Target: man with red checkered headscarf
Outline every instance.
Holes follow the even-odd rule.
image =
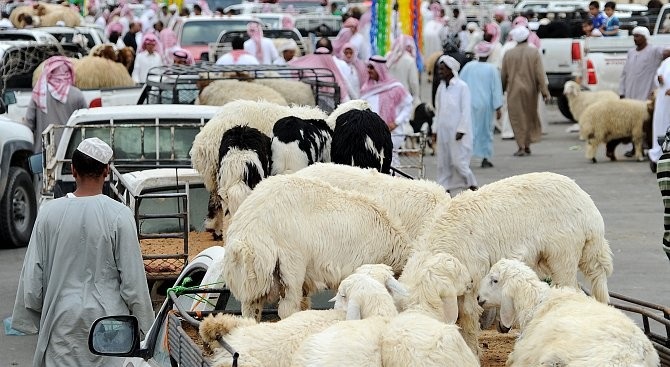
[[[68,58],[61,56],[53,56],[46,61],[41,75],[34,87],[31,100],[28,106],[24,123],[34,131],[34,144],[33,149],[35,153],[42,152],[41,134],[49,124],[65,124],[73,112],[82,108],[87,108],[87,104],[83,93],[75,85],[75,76],[73,64]],[[61,137],[57,130],[56,141]]]

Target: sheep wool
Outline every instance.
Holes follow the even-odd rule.
[[[278,301],[279,317],[285,318],[299,310],[302,297],[312,295],[323,284],[330,289],[335,289],[346,276],[353,273],[358,266],[368,263],[380,263],[390,265],[395,273],[399,273],[409,255],[409,240],[403,227],[381,207],[369,198],[354,192],[341,190],[321,181],[287,175],[271,176],[262,181],[246,199],[232,218],[226,236],[226,253],[221,271],[226,282],[232,293],[242,304],[242,315],[259,318],[263,303]],[[322,264],[316,268],[310,264]]]
[[[316,106],[313,92],[311,86],[300,81],[283,79],[256,79],[252,82],[271,88],[280,94],[286,101],[289,105],[308,106],[312,107]]]
[[[315,333],[319,332],[336,323],[345,320],[345,310],[308,310],[296,313],[290,317],[276,322],[266,322],[258,323],[253,319],[226,314],[206,317],[201,323],[199,330],[202,339],[213,347],[217,346],[216,339],[219,335],[234,348],[240,355],[238,362],[238,367],[252,367],[265,366],[290,367],[293,356],[305,338]],[[213,366],[218,367],[232,367],[232,356],[224,348],[217,348],[212,358]]]
[[[594,163],[597,161],[595,157],[596,151],[599,145],[619,138],[631,138],[635,149],[635,158],[639,161],[643,161],[644,124],[653,117],[653,103],[649,101],[641,101],[629,99],[620,99],[615,101],[600,101],[589,106],[582,114],[580,118],[580,137],[586,141],[585,156]],[[613,158],[614,151],[607,153]]]
[[[346,164],[364,168],[374,168],[383,173],[390,173],[393,145],[390,132],[386,124],[379,115],[369,110],[352,109],[342,114],[337,117],[331,145],[331,159],[333,163]]]
[[[205,87],[200,93],[198,97],[198,104],[205,105],[222,106],[229,102],[236,100],[258,101],[262,100],[284,106],[288,105],[284,97],[272,88],[259,84],[231,79],[229,80],[216,80]]]
[[[436,212],[447,207],[451,199],[442,186],[432,181],[426,180],[411,180],[380,173],[376,170],[331,163],[318,163],[297,171],[295,175],[324,181],[340,189],[356,191],[370,197],[387,210],[392,215],[397,217],[405,228],[410,239],[415,240],[424,232],[425,226],[431,222]]]
[[[22,20],[23,17],[28,16],[33,16],[35,24],[43,27],[52,26],[56,26],[58,21],[63,21],[67,27],[73,27],[81,25],[82,19],[80,15],[71,9],[70,10],[69,4],[65,5],[61,5],[51,4],[43,2],[38,2],[36,6],[30,5],[19,6],[12,10],[9,19],[16,28],[22,28],[26,25]]]
[[[479,300],[487,307],[500,307],[501,322],[505,328],[518,323],[523,334],[516,342],[514,348],[507,361],[507,366],[513,367],[538,366],[542,365],[583,367],[600,366],[621,366],[656,367],[660,365],[659,357],[651,342],[629,317],[613,307],[596,301],[578,290],[570,288],[554,288],[541,281],[532,269],[521,261],[508,259],[502,259],[492,266],[489,272],[482,280],[479,289]]]
[[[612,255],[609,245],[604,236],[604,222],[600,213],[590,197],[570,178],[550,172],[543,172],[514,176],[483,186],[477,191],[466,191],[452,199],[447,210],[438,215],[421,241],[426,250],[450,254],[459,260],[468,270],[476,287],[494,262],[504,257],[510,257],[525,261],[545,277],[550,277],[553,284],[579,288],[576,272],[580,269],[590,283],[594,297],[605,304],[609,301],[607,278],[612,272]],[[477,335],[479,331],[479,317],[482,311],[476,301],[476,290],[463,295],[463,303],[459,310],[459,323],[468,346],[478,353]]]
[[[337,118],[344,113],[353,110],[369,110],[372,108],[367,101],[358,99],[359,100],[351,100],[341,104],[333,111],[327,117],[326,121],[332,130],[334,130],[337,122]]]
[[[288,116],[281,119],[276,122],[273,128],[272,147],[272,175],[293,173],[316,162],[330,162],[330,156],[332,131],[324,120],[306,120],[292,116]]]

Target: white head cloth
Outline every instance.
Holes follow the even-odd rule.
[[[88,138],[84,140],[78,145],[77,150],[94,159],[99,162],[104,164],[108,164],[113,155],[113,152],[110,146],[106,143],[98,138],[92,137],[94,138]]]
[[[458,72],[460,69],[460,64],[457,60],[452,57],[447,55],[443,55],[438,59],[438,63],[443,63],[451,70],[455,77],[458,77]]]
[[[650,38],[650,32],[648,28],[640,26],[638,26],[634,28],[632,32],[633,35],[639,35],[644,36],[648,41]]]
[[[297,44],[292,38],[281,43],[277,50],[280,53],[287,50],[295,50],[299,49]]]
[[[512,40],[518,43],[520,43],[527,40],[530,34],[530,31],[525,27],[519,26],[512,29],[509,34],[511,36]]]

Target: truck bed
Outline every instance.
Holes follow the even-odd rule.
[[[161,238],[159,239],[144,239],[140,240],[140,245],[143,256],[150,255],[160,255],[179,254],[183,252],[184,240],[179,238]],[[145,259],[144,261],[147,277],[156,278],[162,276],[168,276],[171,278],[176,278],[185,265],[182,259]],[[223,241],[218,241],[214,240],[212,234],[208,232],[189,232],[189,261],[198,254],[207,248],[214,246],[223,246]]]

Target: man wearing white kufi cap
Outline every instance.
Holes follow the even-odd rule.
[[[29,334],[39,333],[32,366],[91,366],[112,365],[116,363],[114,357],[95,356],[87,349],[88,330],[97,318],[110,315],[131,314],[138,318],[140,328],[145,334],[151,325],[154,315],[147,285],[133,214],[126,206],[102,194],[102,188],[109,171],[108,164],[113,155],[112,149],[98,138],[90,138],[82,141],[72,155],[72,170],[77,187],[75,192],[46,204],[39,211],[25,257],[13,311],[11,328]]]
[[[652,90],[657,87],[653,84],[657,78],[657,70],[664,59],[670,54],[669,50],[665,50],[661,47],[649,44],[650,34],[649,30],[645,27],[637,27],[632,30],[633,40],[636,47],[629,50],[627,54],[627,59],[621,75],[619,87],[619,94],[622,98],[626,98],[640,100],[646,100],[650,97]],[[649,147],[657,147],[656,136],[665,134],[665,129],[649,133],[650,127],[646,126],[647,135],[646,144]],[[634,152],[629,150],[625,156],[632,156]],[[611,147],[616,147],[616,142],[610,142]],[[655,162],[658,158],[654,155],[651,162]]]
[[[519,26],[510,31],[510,37],[518,44],[504,54],[501,73],[503,90],[507,93],[508,112],[518,149],[514,156],[531,155],[530,144],[539,141],[541,134],[541,127],[538,109],[538,94],[542,94],[545,100],[549,97],[545,73],[540,54],[536,48],[531,46],[527,42],[530,32],[526,27]]]
[[[437,182],[454,196],[465,189],[477,190],[477,183],[475,177],[469,166],[472,155],[473,141],[471,113],[471,101],[469,87],[457,76],[461,65],[457,60],[445,54],[438,59],[438,73],[440,80],[435,99],[436,112],[433,130],[437,136]]]

